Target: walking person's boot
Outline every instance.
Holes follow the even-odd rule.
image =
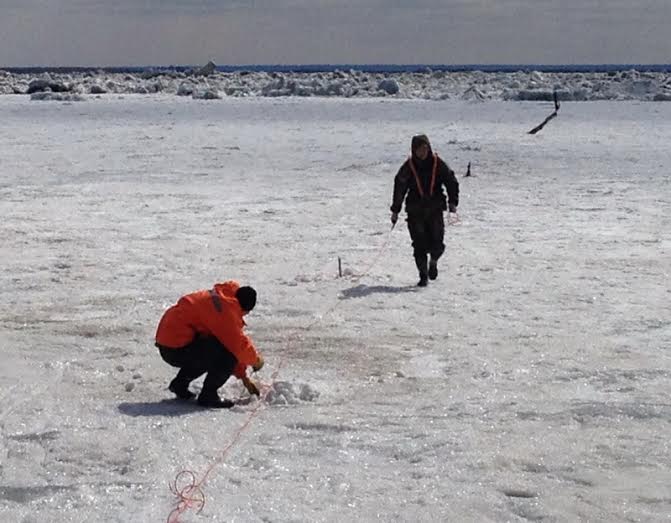
[[[421,287],[427,286],[428,282],[427,254],[415,257],[416,265],[418,269],[420,278],[417,285]]]
[[[429,264],[428,271],[428,275],[429,279],[434,280],[436,280],[438,275],[438,271],[437,264],[438,260],[435,258],[431,257]]]

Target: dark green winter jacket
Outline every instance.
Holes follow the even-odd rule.
[[[397,213],[401,210],[404,198],[406,198],[406,211],[410,214],[423,213],[434,210],[447,210],[449,205],[450,209],[456,209],[459,203],[459,184],[455,174],[443,160],[439,158],[430,151],[429,156],[423,161],[414,156],[408,159],[400,168],[395,178],[391,211]],[[437,161],[435,179],[433,185],[433,192],[431,192],[431,184],[433,172],[434,157]],[[412,166],[414,166],[417,178],[413,172]],[[443,188],[447,190],[447,200]]]

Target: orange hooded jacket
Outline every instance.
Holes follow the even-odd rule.
[[[236,297],[236,293],[240,286],[238,282],[228,281],[214,285],[213,289],[197,291],[184,296],[164,313],[159,323],[156,334],[156,344],[162,347],[178,350],[188,345],[199,335],[215,337],[236,357],[238,364],[234,370],[234,375],[241,379],[246,375],[246,367],[255,364],[258,358],[258,353],[249,337],[244,334],[243,311]]]

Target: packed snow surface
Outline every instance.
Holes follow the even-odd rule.
[[[671,511],[671,284],[671,104],[632,102],[567,103],[539,135],[526,134],[552,110],[552,103],[443,100],[239,98],[212,101],[160,94],[104,96],[94,102],[35,102],[24,96],[0,97],[0,260],[0,351],[0,521],[165,522],[176,502],[167,485],[185,468],[199,475],[218,460],[204,487],[204,511],[186,510],[181,521],[666,521]],[[174,401],[166,386],[174,374],[153,345],[154,330],[163,311],[185,293],[231,278],[257,287],[260,301],[248,319],[248,331],[267,363],[257,377],[270,390],[260,407],[234,378],[220,392],[239,403],[232,410],[214,411]],[[461,179],[460,223],[448,227],[438,280],[420,290],[403,220],[390,233],[389,208],[394,175],[408,153],[411,135],[423,131]],[[226,455],[221,454],[254,412],[258,412]],[[463,176],[470,161],[473,177]]]

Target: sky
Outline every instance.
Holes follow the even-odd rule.
[[[199,65],[211,60],[220,65],[261,64],[511,64],[671,63],[671,40],[667,35],[671,22],[670,0],[447,0],[51,0],[0,0],[0,67],[43,66]]]

